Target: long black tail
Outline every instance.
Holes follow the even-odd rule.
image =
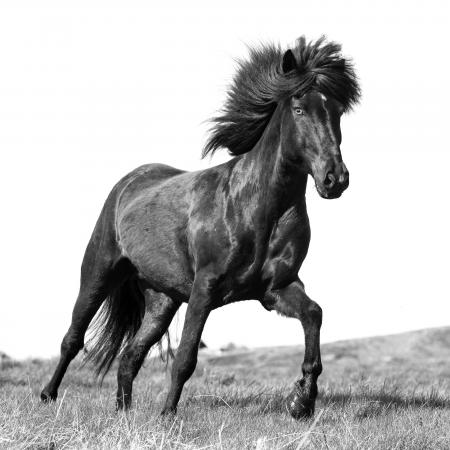
[[[86,356],[85,362],[93,362],[96,368],[97,375],[102,381],[109,370],[115,358],[121,351],[133,338],[141,325],[145,310],[145,299],[138,287],[135,279],[131,277],[108,297],[103,304],[101,309],[91,327],[92,335],[87,346],[89,350]],[[91,348],[89,344],[93,345]]]

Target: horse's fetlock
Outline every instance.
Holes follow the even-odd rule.
[[[322,372],[322,366],[321,361],[315,361],[312,363],[303,363],[302,368],[303,375],[306,377],[311,375],[315,377],[316,379]]]

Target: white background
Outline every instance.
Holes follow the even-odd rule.
[[[225,89],[235,70],[233,58],[246,56],[246,45],[270,40],[289,45],[301,34],[313,39],[323,34],[342,43],[344,52],[353,57],[363,90],[361,105],[343,120],[343,156],[352,176],[349,190],[337,201],[322,200],[310,185],[308,203],[312,229],[311,249],[300,274],[309,294],[324,308],[323,341],[450,324],[449,280],[449,188],[450,184],[449,123],[449,12],[446,1],[293,1],[260,1],[194,2],[78,1],[2,2],[0,13],[0,70],[1,228],[0,349],[15,357],[56,355],[78,291],[79,269],[86,244],[106,196],[116,180],[135,167],[148,162],[164,162],[190,171],[226,160],[225,151],[212,160],[199,161],[209,118],[222,105]],[[301,343],[303,338],[299,322],[266,312],[255,301],[228,306],[211,314],[203,337],[212,348],[230,342],[250,346]]]

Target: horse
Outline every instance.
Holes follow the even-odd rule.
[[[43,402],[56,400],[59,386],[71,361],[84,346],[85,333],[95,315],[98,335],[86,357],[95,364],[98,376],[105,376],[116,356],[120,356],[117,377],[116,409],[125,410],[131,407],[133,382],[150,348],[161,341],[181,304],[188,303],[181,337],[171,368],[171,381],[162,414],[175,414],[183,387],[196,367],[199,343],[206,320],[212,310],[234,302],[255,299],[267,310],[274,310],[285,316],[299,319],[304,330],[305,346],[302,375],[286,398],[286,409],[296,419],[313,416],[318,389],[317,380],[322,371],[320,349],[321,307],[309,298],[298,275],[310,243],[310,228],[305,199],[308,176],[312,176],[319,195],[326,199],[337,199],[349,185],[349,173],[342,159],[340,121],[342,114],[351,110],[359,102],[360,88],[352,60],[342,56],[340,44],[322,38],[308,42],[303,35],[288,50],[274,44],[265,44],[249,49],[249,56],[239,61],[222,110],[212,120],[210,134],[202,153],[203,158],[224,147],[232,157],[226,163],[198,171],[187,172],[162,164],[148,164],[135,169],[116,184],[107,198],[86,249],[81,269],[80,289],[73,311],[71,324],[62,341],[60,358],[52,378],[41,392]]]

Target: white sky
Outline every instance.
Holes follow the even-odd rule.
[[[15,357],[56,355],[67,327],[77,292],[82,255],[105,198],[116,180],[135,167],[147,162],[164,162],[190,171],[226,160],[225,152],[211,161],[200,161],[199,156],[206,134],[205,120],[221,107],[226,86],[234,72],[234,57],[246,55],[246,45],[270,40],[290,44],[302,33],[314,39],[323,34],[343,44],[344,53],[353,56],[363,89],[362,105],[343,120],[343,156],[351,175],[350,187],[340,200],[323,201],[310,185],[308,202],[313,241],[300,275],[308,292],[324,309],[323,341],[449,324],[449,189],[450,177],[449,128],[449,11],[447,1],[295,1],[157,2],[116,1],[40,2],[3,1],[0,8],[0,91],[1,207],[0,234],[2,239],[0,315],[0,349]],[[245,345],[297,344],[304,341],[300,323],[267,312],[254,301],[229,306],[212,313],[203,336],[213,348],[231,341]]]

